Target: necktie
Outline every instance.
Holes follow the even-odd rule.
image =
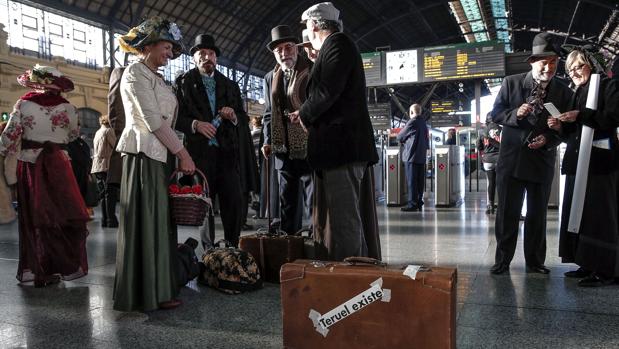
[[[285,69],[284,72],[283,80],[284,84],[284,91],[287,91],[288,89],[289,83],[291,78],[292,72],[291,70]]]
[[[287,69],[285,70],[284,71],[284,76],[285,80],[289,81],[291,79],[292,71],[293,70]]]
[[[207,76],[203,76],[203,82],[204,82],[212,113],[213,116],[215,116],[216,100],[215,98],[216,94],[216,83],[214,77]]]

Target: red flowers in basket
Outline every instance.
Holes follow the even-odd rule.
[[[202,185],[198,184],[191,186],[186,185],[181,187],[177,184],[170,184],[168,188],[169,194],[193,194],[200,195],[204,193]]]

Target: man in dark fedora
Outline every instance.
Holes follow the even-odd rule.
[[[307,56],[310,61],[315,62],[318,56],[318,50],[314,49],[314,48],[308,36],[308,29],[303,29],[302,32],[302,42],[297,45],[298,46],[303,48],[306,53]]]
[[[247,114],[244,110],[239,87],[236,83],[216,70],[217,60],[221,53],[211,35],[200,34],[195,39],[190,51],[196,67],[176,78],[176,92],[179,103],[179,110],[176,128],[185,134],[186,147],[197,166],[207,177],[211,199],[218,198],[225,239],[237,246],[243,220],[242,213],[243,191],[245,170],[251,165],[246,158],[254,153],[252,149],[248,155],[245,148],[248,142],[245,138],[250,137]],[[206,241],[208,224],[206,220],[200,230],[203,243]],[[253,155],[253,167],[256,173],[255,164],[255,155]]]
[[[551,102],[561,111],[566,111],[571,97],[571,92],[565,84],[554,77],[558,63],[559,50],[554,37],[548,33],[539,33],[533,40],[532,54],[526,59],[532,68],[530,72],[505,77],[491,113],[492,120],[503,127],[499,156],[496,168],[497,190],[499,201],[495,224],[496,246],[495,264],[491,269],[492,274],[502,274],[508,271],[515,252],[518,237],[520,213],[525,193],[527,194],[527,212],[524,224],[524,254],[527,272],[547,274],[551,271],[544,266],[546,251],[546,223],[547,207],[553,178],[556,153],[556,147],[560,142],[558,134],[547,126],[548,113],[544,108],[543,103]]]
[[[307,161],[307,135],[300,124],[292,124],[287,116],[288,112],[297,110],[305,100],[305,92],[312,63],[305,57],[299,55],[298,40],[287,25],[278,25],[271,30],[272,41],[268,43],[267,49],[273,53],[277,63],[272,71],[266,74],[264,84],[265,110],[263,118],[264,145],[262,149],[265,158],[274,155],[274,166],[279,175],[279,195],[281,214],[280,228],[288,234],[296,233],[302,226],[303,213],[311,207],[313,187],[312,188],[311,169]]]

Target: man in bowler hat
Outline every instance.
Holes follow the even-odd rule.
[[[195,39],[190,51],[196,67],[176,78],[176,92],[179,103],[179,110],[176,128],[186,135],[185,141],[187,149],[197,166],[207,177],[211,199],[218,198],[225,239],[235,246],[237,246],[243,221],[242,192],[245,164],[241,153],[248,151],[244,147],[248,141],[243,138],[249,136],[248,116],[244,110],[239,87],[236,83],[216,70],[217,59],[221,53],[211,35],[200,34]],[[200,230],[203,244],[207,239],[208,216]],[[253,156],[253,165],[255,168],[255,157],[252,144],[250,151]]]
[[[274,164],[279,174],[279,196],[281,212],[281,219],[280,228],[288,234],[293,234],[302,228],[302,219],[306,208],[311,208],[313,191],[311,175],[312,171],[306,159],[307,155],[307,135],[299,124],[292,124],[287,116],[287,112],[297,110],[306,99],[305,92],[312,64],[308,58],[299,55],[298,40],[287,25],[278,25],[271,30],[272,41],[268,43],[267,49],[273,53],[277,63],[274,69],[265,75],[264,82],[265,110],[263,118],[264,145],[262,149],[265,158],[274,153]]]
[[[499,200],[495,224],[496,246],[495,264],[490,271],[494,274],[502,274],[508,271],[515,252],[518,237],[520,213],[525,193],[527,194],[527,212],[524,224],[524,254],[527,272],[547,274],[551,271],[544,266],[546,251],[546,222],[547,208],[554,172],[556,148],[560,141],[558,134],[547,126],[548,112],[543,108],[544,103],[551,102],[561,111],[566,111],[572,93],[566,85],[554,77],[557,68],[559,48],[551,34],[539,33],[533,40],[532,53],[527,59],[532,71],[505,77],[491,113],[492,120],[503,127],[501,147],[496,167],[498,196]]]

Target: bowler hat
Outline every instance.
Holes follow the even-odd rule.
[[[294,36],[290,27],[286,25],[279,25],[271,29],[271,37],[272,41],[267,44],[267,48],[271,51],[279,44],[285,42],[293,42],[296,44],[300,43],[295,34]]]
[[[560,48],[554,41],[554,36],[549,33],[544,32],[536,35],[534,38],[532,46],[532,54],[524,61],[528,61],[533,58],[553,56],[559,56],[560,52]]]
[[[215,51],[216,55],[220,57],[220,52],[219,48],[215,45],[215,41],[212,35],[205,34],[200,34],[195,37],[194,41],[194,45],[190,48],[190,55],[194,56],[193,55],[197,50],[202,49],[210,49]]]

